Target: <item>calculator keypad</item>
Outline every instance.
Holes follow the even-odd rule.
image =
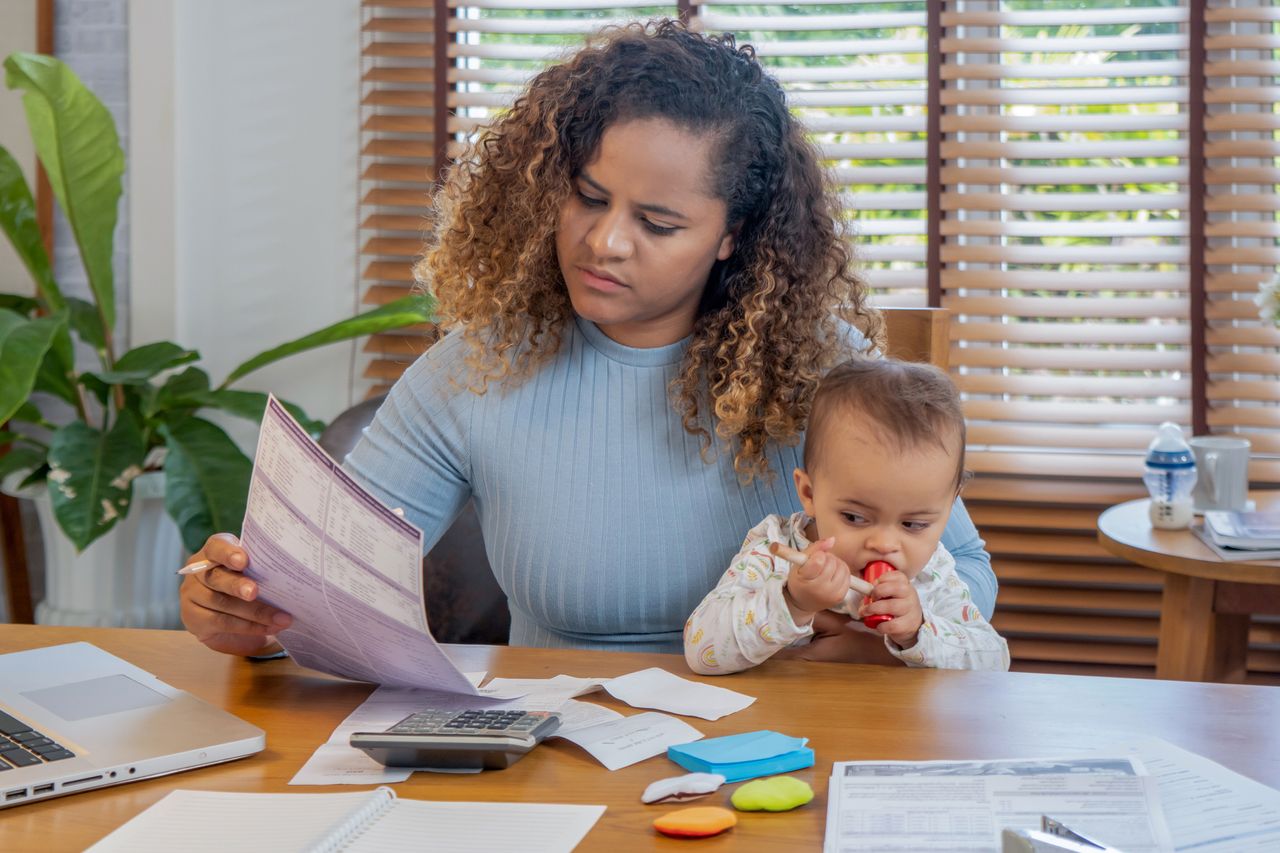
[[[507,732],[515,734],[528,734],[551,716],[550,712],[510,710],[469,710],[465,711],[427,711],[411,715],[388,730],[392,733],[421,734],[472,734],[486,732]]]

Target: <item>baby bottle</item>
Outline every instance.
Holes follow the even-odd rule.
[[[1192,518],[1192,504],[1191,491],[1197,479],[1194,457],[1190,448],[1183,438],[1180,427],[1171,421],[1159,425],[1156,437],[1149,444],[1143,480],[1150,493],[1150,519],[1153,527],[1163,529],[1179,529],[1188,527]]]

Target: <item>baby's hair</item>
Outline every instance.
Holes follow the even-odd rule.
[[[878,430],[880,437],[901,453],[931,443],[950,453],[958,439],[958,454],[955,484],[958,493],[964,481],[966,427],[958,391],[946,373],[931,365],[859,356],[836,365],[823,377],[813,398],[803,454],[803,465],[808,472],[829,448],[824,447],[831,426],[839,416],[859,415]]]

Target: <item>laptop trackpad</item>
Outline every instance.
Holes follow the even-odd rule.
[[[21,693],[24,697],[38,704],[67,721],[77,721],[114,713],[163,704],[169,701],[168,697],[143,685],[124,675],[118,674]]]

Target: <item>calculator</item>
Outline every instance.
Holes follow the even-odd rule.
[[[377,762],[389,767],[448,770],[472,770],[503,769],[511,765],[559,728],[562,717],[554,712],[517,710],[473,710],[459,711],[425,710],[409,716],[382,732],[354,732],[348,740],[352,746],[361,749]]]

